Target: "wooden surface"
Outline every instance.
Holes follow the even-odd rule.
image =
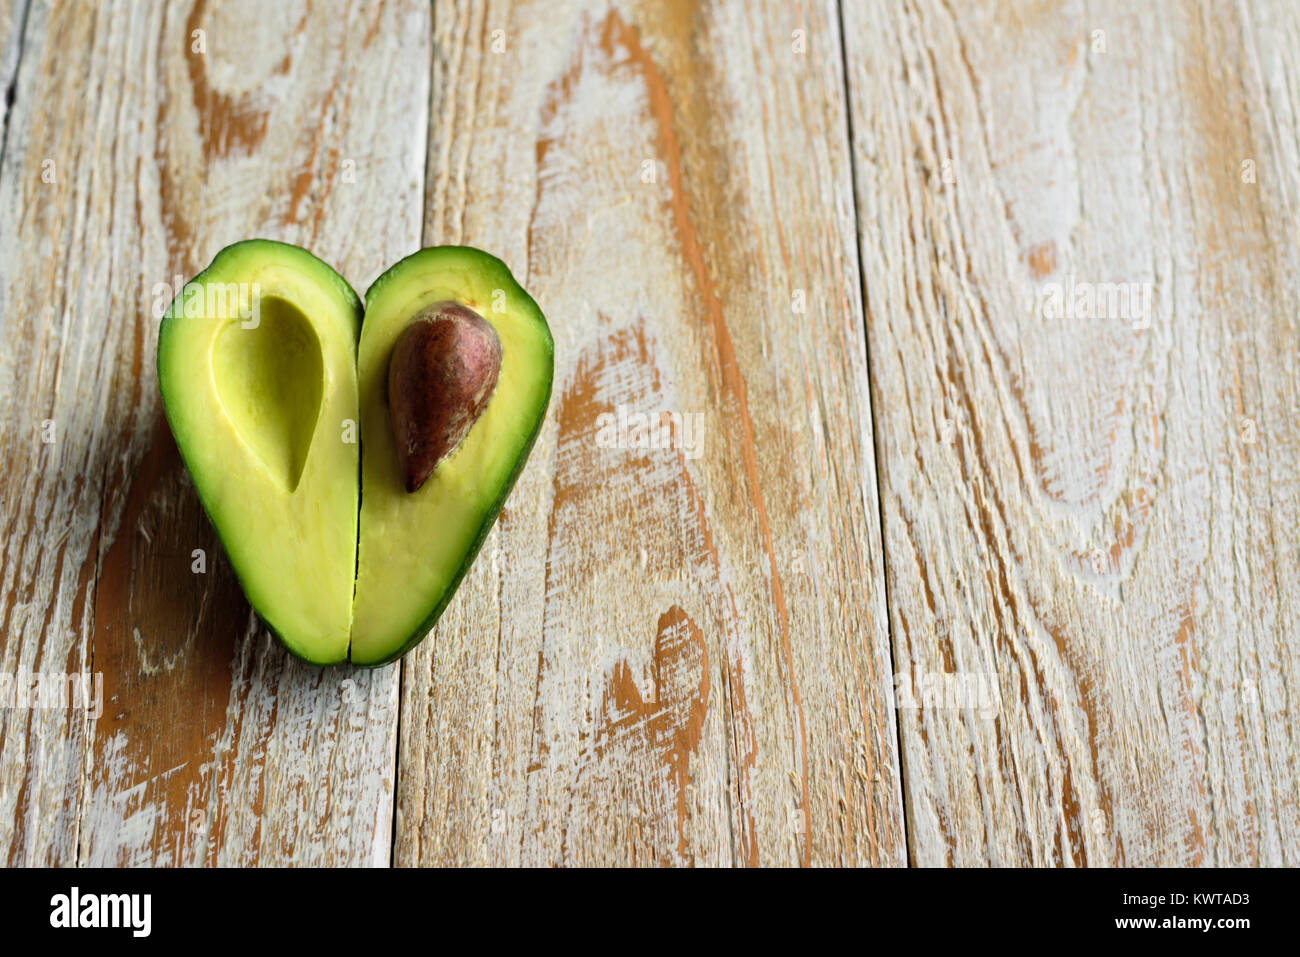
[[[12,864],[1099,864],[1300,864],[1300,737],[1293,705],[1300,682],[1300,288],[1295,224],[1300,193],[1300,12],[1285,2],[1178,4],[1146,12],[1117,3],[613,3],[106,3],[0,0],[0,266],[0,673],[89,673],[102,679],[103,709],[0,708],[0,859]],[[556,343],[555,395],[536,450],[476,564],[432,637],[399,664],[375,671],[313,669],[291,659],[255,621],[205,519],[161,417],[154,374],[156,285],[193,275],[226,243],[255,235],[305,244],[360,288],[420,244],[469,243],[501,255],[549,316]],[[1140,315],[1058,315],[1043,306],[1059,283],[1150,291]],[[602,437],[620,408],[687,423],[663,448]],[[987,677],[990,699],[905,701],[898,686]]]
[[[894,658],[922,671],[997,671],[1004,708],[988,722],[946,710],[899,711],[909,844],[917,864],[1295,864],[1300,862],[1300,736],[1294,704],[1300,673],[1300,552],[1300,442],[1295,204],[1300,198],[1293,104],[1300,50],[1294,4],[1164,4],[1138,16],[1129,4],[898,5],[845,5],[845,33]],[[1029,306],[1044,283],[1063,283],[1152,282],[1154,293],[1146,324],[1117,318],[1046,318]]]

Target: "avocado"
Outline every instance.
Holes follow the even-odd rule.
[[[396,263],[367,290],[358,361],[363,449],[360,532],[350,660],[359,664],[380,664],[398,658],[428,634],[454,592],[489,532],[533,445],[549,402],[553,370],[553,339],[542,312],[501,261],[475,248],[447,246],[423,249]],[[414,325],[450,315],[465,321],[459,335],[473,339],[461,349],[471,367],[461,375],[474,379],[478,352],[491,353],[493,337],[499,345],[499,368],[486,403],[462,437],[415,490],[409,492],[405,464],[395,442],[389,403],[409,403],[409,396],[391,396],[390,369],[403,334]],[[473,405],[474,381],[453,400]],[[486,323],[495,337],[485,335],[478,323]]]
[[[553,368],[553,342],[544,315],[499,259],[469,247],[424,248],[393,266],[368,289],[364,305],[336,271],[298,246],[252,239],[226,248],[172,301],[159,330],[157,368],[165,415],[192,480],[252,607],[289,650],[310,663],[378,665],[400,657],[429,633],[481,546],[532,447],[549,401]]]
[[[345,440],[344,422],[358,422],[356,354],[363,307],[355,292],[332,268],[298,247],[261,239],[228,246],[176,296],[161,322],[156,362],[165,415],[197,492],[253,608],[290,650],[310,662],[325,664],[346,661],[349,647],[357,534],[360,446]]]

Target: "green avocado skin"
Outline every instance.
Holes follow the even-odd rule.
[[[463,562],[446,591],[406,642],[390,655],[374,662],[354,663],[357,668],[382,667],[399,659],[423,641],[435,626],[476,558],[527,462],[545,419],[553,389],[554,344],[547,321],[534,299],[514,278],[505,263],[491,254],[471,246],[445,246],[433,248],[481,258],[486,268],[490,268],[522,296],[546,331],[547,358],[550,372],[547,378],[547,391],[534,427],[507,482],[502,486],[500,494],[486,513],[477,535]],[[406,269],[414,267],[427,248],[404,258],[375,280],[366,292],[365,299],[369,305],[377,291],[389,282],[396,281]]]
[[[275,250],[301,259],[319,271],[321,275],[348,303],[355,313],[358,340],[363,312],[363,301],[336,270],[307,250],[299,246],[275,240],[255,238],[235,242],[223,247],[213,258],[207,267],[188,281],[187,285],[204,282],[205,278],[227,259],[257,253],[264,249]],[[183,314],[185,287],[177,291],[161,321],[155,364],[164,414],[173,433],[174,429],[168,411],[168,394],[180,386],[172,385],[172,376],[166,367],[168,328],[169,322]],[[291,655],[307,664],[317,667],[346,664],[346,662],[322,662],[313,660],[300,653],[250,601],[250,606],[264,626]],[[200,483],[191,481],[197,496],[225,554],[229,555],[230,551]],[[245,597],[250,592],[239,568],[228,561]],[[189,475],[193,476],[194,472],[181,443],[177,442],[178,451]]]

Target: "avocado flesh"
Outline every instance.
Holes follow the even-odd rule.
[[[360,528],[350,656],[355,664],[376,665],[398,658],[427,635],[463,577],[496,518],[534,442],[549,400],[553,369],[553,343],[545,317],[499,259],[469,247],[435,247],[419,251],[393,266],[368,289],[358,357],[361,435],[363,444]],[[463,439],[414,493],[405,491],[389,418],[386,390],[389,360],[395,343],[410,321],[434,303],[449,299],[473,309],[493,326],[501,342],[502,358],[498,381],[486,408]]]
[[[172,304],[159,329],[158,374],[165,414],[197,492],[253,608],[291,651],[313,664],[345,662],[350,642],[358,519],[359,445],[345,440],[346,421],[359,421],[355,356],[362,307],[355,293],[331,267],[298,247],[262,239],[227,246]],[[256,328],[243,328],[247,318],[226,306],[243,288],[245,307],[255,288],[259,293]]]

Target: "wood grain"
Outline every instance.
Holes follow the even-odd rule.
[[[1297,8],[1288,2],[1131,5],[1111,2],[982,5],[917,2],[843,5],[893,645],[902,672],[995,672],[1001,685],[1001,711],[986,720],[969,708],[900,710],[911,857],[916,864],[1292,864],[1300,860],[1295,697],[1300,679],[1300,567],[1294,539],[1300,516],[1297,320]],[[1042,311],[1049,284],[1151,283],[1149,324],[1108,311],[1093,318]]]
[[[16,94],[14,87],[15,76],[20,57],[23,22],[27,7],[27,0],[3,0],[0,4],[0,161],[3,157],[3,144],[10,97]]]
[[[403,690],[396,860],[403,864],[899,864],[905,860],[893,720],[887,704],[889,663],[838,26],[832,7],[789,13],[782,4],[438,4],[425,241],[476,244],[501,254],[544,308],[556,337],[556,381],[550,416],[527,468],[476,565],[430,641],[407,659]],[[601,435],[621,406],[627,414],[685,413],[699,427],[698,445],[684,432],[665,447],[638,447],[635,433]]]
[[[956,4],[940,0],[814,4],[613,0],[255,3],[0,0],[0,679],[90,674],[103,708],[0,706],[0,862],[12,864],[935,864],[1182,865],[1300,863],[1300,731],[1292,704],[1300,684],[1300,246],[1300,11],[1285,0]],[[539,443],[486,546],[432,638],[399,665],[372,672],[311,669],[287,657],[251,616],[162,422],[153,372],[157,306],[227,243],[257,234],[304,244],[359,288],[419,244],[463,242],[500,254],[548,314],[556,339],[556,391]],[[945,698],[959,681],[987,676],[996,699]],[[1065,315],[1054,295],[1101,294]],[[939,697],[902,697],[937,679]]]
[[[98,4],[71,2],[32,4],[0,188],[0,310],[6,328],[0,362],[5,557],[0,593],[4,669],[91,671],[103,677],[104,714],[90,723],[84,711],[8,710],[2,717],[0,848],[11,863],[386,863],[390,853],[398,669],[323,672],[294,662],[255,624],[192,491],[161,417],[153,372],[158,284],[191,276],[228,242],[259,235],[305,244],[363,289],[387,264],[418,246],[429,83],[429,11],[417,2],[310,10],[311,4]],[[49,418],[57,429],[57,443],[41,444],[40,423]],[[194,549],[206,551],[206,573],[193,573]],[[41,180],[48,159],[57,178]]]

